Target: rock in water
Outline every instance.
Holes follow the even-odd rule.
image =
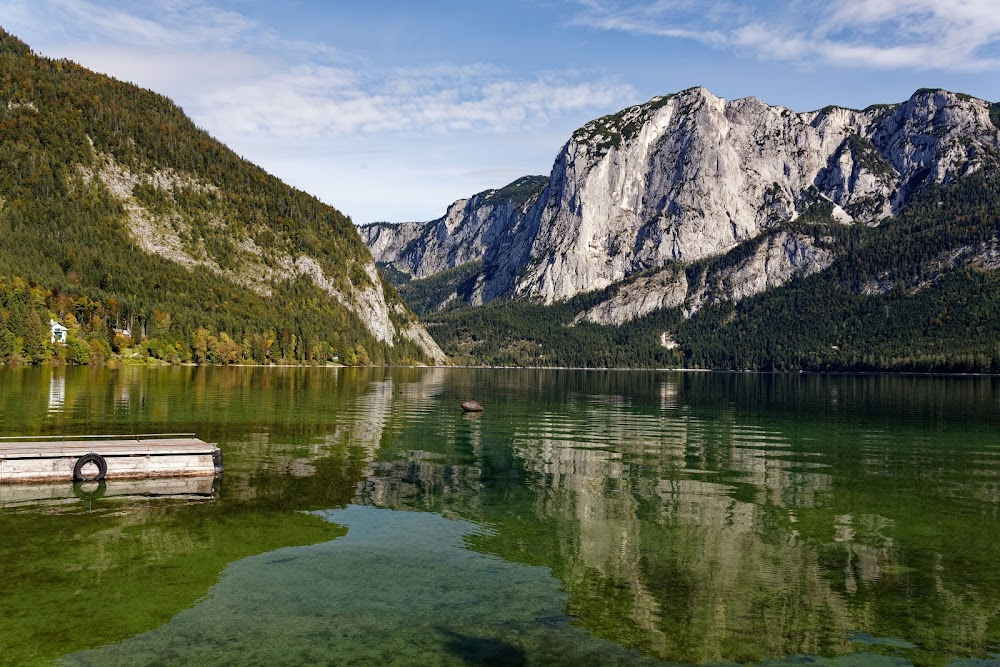
[[[483,412],[483,406],[474,400],[470,400],[462,403],[461,406],[464,412]]]

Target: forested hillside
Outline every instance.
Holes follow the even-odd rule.
[[[157,94],[89,71],[71,62],[40,57],[18,39],[0,30],[0,361],[36,363],[53,357],[74,362],[101,361],[120,346],[138,344],[141,351],[169,361],[236,362],[324,362],[337,359],[349,363],[412,362],[441,358],[392,287],[383,282],[349,218],[250,164],[195,126],[173,102]],[[49,345],[49,317],[69,326],[69,343],[65,347]],[[132,336],[116,335],[114,329],[128,329]]]
[[[620,326],[604,326],[580,320],[578,316],[622,287],[616,286],[549,306],[522,301],[494,302],[481,307],[426,314],[429,328],[447,352],[467,362],[506,365],[626,366],[772,370],[866,370],[1000,372],[1000,177],[994,155],[990,167],[951,184],[926,186],[900,214],[876,227],[840,224],[820,210],[782,227],[810,237],[835,253],[837,258],[828,269],[736,303],[720,300],[706,305],[692,315],[683,307],[663,309]],[[763,239],[755,239],[723,256],[679,267],[691,284],[750,255]],[[410,281],[407,291],[418,290],[420,281]]]

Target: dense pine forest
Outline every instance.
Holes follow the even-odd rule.
[[[407,363],[425,360],[417,346],[401,337],[393,346],[375,338],[355,313],[331,296],[374,285],[362,267],[369,255],[348,217],[256,168],[194,125],[174,103],[158,94],[89,71],[69,61],[41,58],[16,38],[0,30],[0,361],[20,363],[102,361],[126,347],[141,355],[173,362]],[[158,254],[138,247],[134,227],[153,226],[149,243],[157,243],[162,226],[178,246]],[[328,284],[325,290],[303,272],[290,271],[304,256],[320,268]],[[393,319],[398,323],[412,320],[393,289],[385,284]],[[48,319],[60,320],[69,329],[67,345],[51,344]],[[124,199],[111,191],[117,180],[127,186]]]
[[[421,315],[442,347],[459,361],[474,364],[591,367],[682,367],[716,369],[850,371],[1000,372],[1000,208],[1000,174],[994,166],[945,186],[933,186],[920,193],[902,213],[876,227],[838,224],[821,208],[782,227],[812,235],[817,244],[833,250],[839,258],[824,271],[735,304],[727,302],[711,304],[686,319],[681,309],[663,310],[615,328],[574,321],[577,315],[610,295],[617,286],[549,306],[520,301],[496,301],[483,306],[438,312],[420,312],[425,303],[440,303],[440,290],[453,290],[464,277],[460,269],[423,280],[400,282],[401,292]],[[751,240],[722,257],[675,268],[687,272],[690,285],[697,282],[698,274],[747,257],[766,237]],[[678,346],[669,350],[661,344],[662,333],[668,331]]]

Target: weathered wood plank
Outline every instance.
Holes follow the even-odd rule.
[[[193,438],[185,439],[157,439],[137,441],[65,441],[43,442],[0,442],[0,459],[49,457],[56,456],[78,456],[92,452],[107,456],[158,455],[169,454],[195,454],[214,451],[215,445]]]
[[[41,456],[79,456],[88,452],[107,453],[111,456],[125,456],[135,454],[195,453],[212,451],[216,446],[196,438],[176,439],[172,438],[151,440],[94,440],[90,441],[64,440],[52,442],[0,442],[0,458],[7,458]]]
[[[85,448],[61,448],[57,450],[52,450],[0,452],[0,460],[49,458],[54,457],[78,457],[88,453],[95,453],[105,456],[145,456],[180,455],[197,455],[214,451],[214,447],[185,448],[181,447],[149,448],[123,448],[87,447]]]
[[[168,435],[108,437],[96,438],[84,436],[64,436],[49,438],[38,436],[29,436],[7,437],[0,439],[0,444],[15,443],[49,444],[63,442],[133,442],[166,441],[171,440],[180,441],[199,440],[196,436],[169,434]]]

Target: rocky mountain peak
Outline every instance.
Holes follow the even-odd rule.
[[[1000,144],[997,107],[982,100],[942,90],[919,90],[906,102],[855,110],[834,106],[803,114],[750,97],[728,101],[699,86],[648,101],[586,123],[562,146],[545,186],[530,189],[531,195],[503,209],[507,188],[452,205],[444,225],[394,229],[392,243],[381,240],[385,229],[364,232],[377,259],[419,278],[472,261],[483,261],[482,271],[464,298],[475,304],[501,296],[551,302],[612,285],[643,271],[715,257],[801,216],[822,214],[840,222],[873,225],[894,214],[926,183],[946,183],[996,162]]]

